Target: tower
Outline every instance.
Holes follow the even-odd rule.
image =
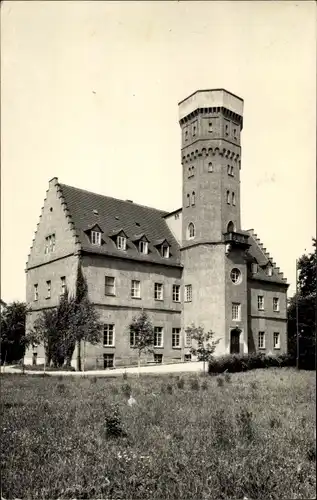
[[[179,103],[179,121],[182,135],[181,158],[183,174],[182,246],[181,250],[184,267],[184,297],[183,328],[194,322],[207,329],[212,329],[220,339],[220,352],[227,352],[230,347],[231,316],[233,304],[239,304],[239,324],[242,332],[247,332],[247,289],[246,284],[247,280],[244,253],[247,246],[247,236],[241,232],[240,209],[240,183],[241,153],[240,136],[243,124],[243,100],[223,89],[197,91]],[[240,276],[233,282],[233,269]],[[239,342],[245,344],[246,340],[242,335]]]

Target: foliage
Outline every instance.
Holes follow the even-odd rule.
[[[316,498],[316,446],[314,442],[315,424],[316,379],[313,373],[291,369],[271,369],[233,374],[231,383],[222,390],[216,386],[216,379],[207,379],[208,392],[192,391],[189,382],[193,375],[182,375],[186,382],[184,391],[177,391],[173,376],[131,378],[133,393],[138,401],[132,412],[121,391],[112,392],[114,388],[121,389],[122,378],[100,379],[93,385],[84,377],[64,377],[65,393],[55,390],[59,381],[54,377],[2,375],[1,487],[3,499],[30,498],[37,500],[86,498],[93,499],[152,499],[191,500],[202,499],[217,500],[232,499],[283,500],[295,498]],[[117,418],[119,426],[127,434],[127,438],[109,438],[106,429],[106,417]],[[160,384],[173,383],[175,395],[160,394]],[[256,393],[250,388],[252,381],[258,385]],[[112,405],[117,407],[117,416],[112,410]]]
[[[288,354],[283,354],[275,356],[271,356],[260,353],[251,353],[244,355],[226,355],[215,358],[209,363],[208,370],[210,374],[214,374],[228,372],[226,375],[227,381],[229,381],[228,377],[229,373],[239,372],[262,368],[277,367],[282,367],[293,366],[295,362],[294,358]]]
[[[288,308],[288,352],[296,358],[297,352],[297,315],[296,310],[298,306],[299,355],[299,367],[306,369],[315,369],[316,337],[316,271],[317,267],[316,256],[316,239],[313,239],[313,243],[314,251],[309,254],[302,255],[298,261],[298,288],[294,296],[289,299]]]
[[[13,302],[13,303],[6,305],[1,313],[0,323],[1,333],[1,364],[6,363],[11,363],[19,360],[23,358],[25,350],[25,330],[26,316],[29,310],[27,306],[24,302]]]
[[[153,352],[154,340],[154,329],[152,323],[149,318],[146,312],[143,309],[139,316],[133,318],[129,326],[130,334],[133,334],[134,340],[134,344],[130,346],[132,349],[137,350],[138,354],[138,365],[140,369],[140,361],[142,353]]]
[[[194,341],[194,345],[192,345],[190,351],[192,355],[196,356],[198,361],[203,361],[204,366],[203,370],[205,374],[205,363],[210,361],[218,343],[219,343],[220,339],[215,340],[217,341],[212,340],[215,333],[211,331],[205,332],[201,326],[196,327],[193,323],[192,326],[186,329],[186,334],[190,336],[191,340]]]

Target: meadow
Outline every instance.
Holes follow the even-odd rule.
[[[2,432],[1,441],[1,463],[2,495],[3,499],[122,499],[126,500],[145,499],[218,499],[316,499],[315,393],[316,389],[315,372],[296,372],[294,368],[271,369],[221,376],[200,376],[196,375],[101,378],[56,377],[29,375],[1,375]],[[130,389],[136,403],[129,407]]]

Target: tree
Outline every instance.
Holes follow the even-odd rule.
[[[10,363],[21,360],[23,358],[25,351],[25,344],[24,340],[25,336],[25,329],[26,317],[28,310],[28,306],[23,302],[14,302],[5,306],[1,314],[1,364]]]
[[[288,351],[295,359],[297,356],[297,320],[298,322],[299,344],[299,350],[298,354],[300,367],[311,369],[315,368],[316,332],[316,239],[313,239],[313,246],[315,250],[311,253],[302,255],[298,260],[298,281],[297,292],[289,299],[288,308]]]
[[[140,376],[140,367],[141,357],[142,353],[153,352],[154,340],[154,329],[152,323],[149,318],[146,312],[142,311],[139,316],[133,318],[129,326],[130,336],[130,344],[131,348],[137,351],[138,355],[138,373]]]
[[[215,333],[211,331],[205,332],[203,327],[200,326],[196,327],[193,323],[192,326],[186,329],[186,334],[191,336],[192,341],[193,339],[195,343],[194,347],[192,344],[190,351],[194,356],[197,356],[198,361],[203,361],[203,370],[205,374],[205,364],[211,361],[213,354],[220,339],[212,340]]]

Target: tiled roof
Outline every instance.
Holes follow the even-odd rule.
[[[257,237],[253,230],[249,230],[245,233],[249,234],[249,238],[248,242],[251,246],[248,250],[249,258],[250,262],[258,262],[258,272],[249,278],[253,279],[287,285],[287,281],[283,274],[273,261],[273,260]],[[266,267],[270,262],[273,268],[273,273],[271,277],[266,274]]]
[[[124,258],[129,258],[166,265],[181,266],[179,245],[169,228],[164,218],[167,212],[98,194],[59,183],[63,196],[79,237],[82,249],[96,254],[109,255]],[[140,253],[136,245],[132,241],[137,234],[144,234],[149,241],[148,250],[148,255]],[[89,231],[95,224],[99,225],[103,232],[102,237],[102,243],[100,247],[91,244]],[[113,236],[122,230],[127,236],[127,251],[117,249]],[[166,239],[170,246],[170,255],[168,259],[162,257],[155,245],[160,240]]]

